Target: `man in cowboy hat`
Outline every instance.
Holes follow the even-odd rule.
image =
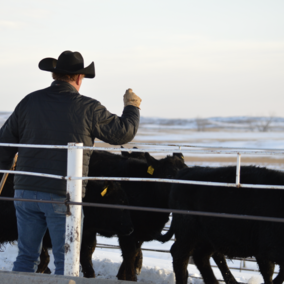
[[[93,61],[89,66],[85,67],[82,55],[78,52],[64,51],[57,59],[45,58],[39,62],[39,68],[53,73],[54,80],[50,87],[33,92],[22,99],[6,122],[0,130],[0,143],[40,144],[44,145],[65,145],[69,142],[83,142],[84,146],[92,146],[96,138],[115,145],[125,144],[133,139],[139,126],[139,107],[142,100],[130,89],[126,90],[124,97],[124,109],[121,117],[111,113],[97,101],[91,98],[80,95],[79,91],[83,78],[95,78],[95,70]],[[13,268],[14,271],[35,272],[39,261],[43,237],[48,227],[52,243],[56,269],[54,274],[64,274],[65,215],[67,206],[55,204],[15,201],[18,230],[18,242],[19,252]],[[18,152],[17,171],[35,172],[66,176],[67,172],[67,150],[49,149],[0,147],[0,168],[9,170],[16,152]],[[66,181],[61,179],[55,179],[24,175],[15,175],[14,183],[15,197],[40,200],[53,200],[64,201],[66,197]],[[87,176],[91,150],[85,150],[83,157],[83,176]],[[84,181],[82,196],[84,196],[86,183]]]

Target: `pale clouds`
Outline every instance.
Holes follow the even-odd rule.
[[[35,21],[47,19],[50,16],[51,12],[49,9],[45,9],[34,7],[36,6],[31,6],[27,5],[21,6],[22,2],[17,2],[14,7],[12,4],[3,6],[1,7],[0,14],[1,21],[0,22],[1,26],[11,27],[16,25],[17,27],[23,25],[24,23],[26,24],[31,23]]]
[[[95,62],[97,76],[94,81],[85,80],[82,92],[100,100],[117,113],[121,111],[122,98],[116,94],[123,94],[126,88],[131,87],[143,98],[143,116],[180,117],[227,115],[242,115],[274,113],[283,116],[284,93],[283,78],[284,54],[283,14],[284,4],[283,0],[268,1],[264,0],[241,0],[237,1],[217,0],[213,1],[209,0],[196,1],[180,0],[173,1],[167,0],[126,0],[116,1],[82,0],[79,4],[73,0],[25,0],[12,0],[4,2],[0,10],[1,51],[0,56],[0,72],[2,80],[2,92],[6,99],[2,101],[1,110],[12,110],[23,95],[50,84],[51,75],[38,70],[38,62],[45,57],[57,58],[63,50],[81,51],[86,63]],[[13,75],[16,69],[21,74],[15,85]],[[162,100],[164,104],[157,108]]]
[[[195,36],[178,35],[168,37],[162,46],[153,46],[148,44],[151,40],[145,40],[145,45],[140,45],[129,47],[123,51],[107,50],[109,51],[98,50],[97,57],[103,59],[108,59],[111,65],[116,61],[119,67],[124,62],[125,66],[134,62],[138,65],[140,70],[148,69],[159,70],[163,70],[165,67],[179,69],[211,71],[217,72],[226,69],[234,70],[251,69],[260,72],[260,67],[265,68],[275,64],[275,68],[280,67],[278,63],[284,64],[284,41],[266,41],[244,40],[232,40],[216,39],[200,36]]]
[[[25,26],[25,23],[16,21],[1,20],[0,23],[0,29],[17,29],[21,28]]]

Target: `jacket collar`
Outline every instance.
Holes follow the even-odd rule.
[[[68,91],[66,92],[78,93],[78,92],[75,87],[74,87],[70,84],[67,82],[62,81],[58,80],[54,80],[51,85],[51,86],[55,87],[59,87],[60,88],[60,92],[64,92]]]

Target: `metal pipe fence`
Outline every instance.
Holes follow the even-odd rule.
[[[117,151],[127,151],[131,150],[133,152],[157,152],[170,153],[174,152],[176,153],[209,154],[234,154],[263,155],[284,155],[284,149],[280,149],[258,148],[257,149],[251,148],[222,147],[199,146],[181,144],[149,143],[127,143],[135,146],[143,145],[158,146],[164,146],[175,147],[178,149],[161,149],[157,148],[141,149],[135,149],[112,147],[104,147],[82,146],[70,146],[70,147],[62,145],[46,145],[24,144],[4,143],[0,143],[0,146],[9,147],[18,147],[35,148],[58,149],[65,149],[67,150],[73,148],[73,149],[94,150]]]
[[[175,147],[178,149],[159,149],[155,148],[145,149],[129,149],[125,148],[85,147],[81,144],[70,143],[66,146],[60,145],[41,145],[0,143],[0,146],[9,147],[43,148],[52,149],[66,149],[68,153],[67,170],[67,176],[62,176],[43,173],[4,170],[0,170],[0,173],[4,173],[25,175],[38,176],[57,179],[63,179],[67,181],[67,198],[65,202],[23,199],[4,197],[0,196],[0,200],[4,200],[8,201],[19,200],[29,202],[38,202],[64,204],[70,207],[72,218],[66,219],[66,245],[67,247],[65,257],[65,275],[79,276],[79,259],[75,257],[79,254],[80,242],[80,230],[77,230],[80,225],[81,219],[81,206],[89,206],[109,208],[170,213],[194,215],[212,217],[240,219],[261,221],[278,222],[284,223],[284,218],[278,218],[262,216],[239,215],[233,214],[170,209],[117,205],[112,205],[93,203],[85,203],[81,202],[81,189],[83,180],[104,180],[142,182],[153,182],[174,183],[213,186],[235,187],[236,189],[241,187],[246,188],[271,189],[284,190],[284,185],[276,185],[241,184],[240,179],[241,155],[264,156],[284,155],[284,149],[262,149],[234,148],[205,147],[190,145],[142,143],[128,143],[132,145]],[[82,177],[82,156],[83,150],[125,151],[140,152],[176,153],[199,154],[212,154],[237,155],[236,168],[236,183],[204,182],[189,180],[142,178],[134,178],[126,177],[122,178],[108,177]],[[67,237],[71,235],[76,235],[76,241],[71,244]]]
[[[246,215],[242,215],[222,213],[209,212],[184,210],[168,209],[148,207],[144,207],[124,205],[118,205],[110,204],[112,205],[96,203],[76,202],[66,200],[65,202],[55,201],[42,200],[26,199],[7,197],[0,197],[0,200],[11,201],[35,202],[40,203],[53,203],[58,204],[73,205],[91,207],[96,207],[114,209],[122,209],[140,211],[156,212],[163,213],[171,213],[187,215],[192,215],[208,217],[230,218],[231,219],[240,219],[258,221],[262,221],[275,222],[284,223],[284,218],[279,218],[260,216]]]

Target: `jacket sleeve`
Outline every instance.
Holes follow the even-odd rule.
[[[18,125],[17,112],[17,107],[15,110],[4,124],[0,130],[0,143],[19,143]],[[8,170],[12,167],[13,159],[18,150],[18,147],[14,147],[0,146],[0,169],[3,169]]]
[[[139,124],[140,116],[140,112],[138,108],[133,106],[127,106],[124,108],[122,116],[120,117],[107,111],[107,109],[98,102],[98,103],[94,111],[93,122],[93,136],[105,142],[115,145],[121,145],[130,142],[135,136],[137,132]]]

